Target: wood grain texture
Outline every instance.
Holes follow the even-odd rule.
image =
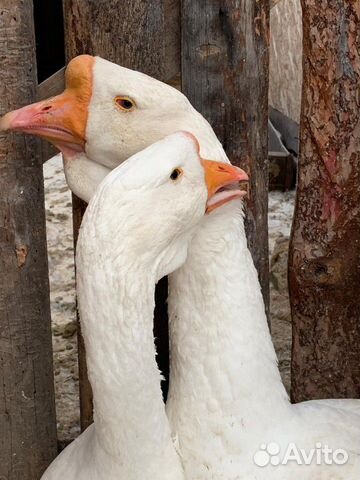
[[[304,56],[303,61],[304,73],[298,189],[290,252],[289,278],[293,323],[292,395],[294,401],[331,397],[335,398],[344,397],[360,398],[360,109],[360,3],[340,0],[320,2],[313,0],[303,0]]]
[[[271,9],[277,5],[280,1],[284,1],[282,0],[270,0],[270,7]]]
[[[270,61],[269,104],[296,122],[300,123],[302,75],[302,23],[301,0],[282,0],[276,4],[271,11],[270,20]]]
[[[268,188],[267,127],[268,118],[269,4],[268,0],[252,2],[245,0],[183,0],[182,12],[182,88],[195,108],[201,112],[213,127],[232,163],[240,166],[250,173],[250,196],[247,206],[247,229],[249,246],[258,272],[267,309],[269,305],[269,271],[268,248],[267,208]]]
[[[168,16],[174,15],[173,9],[178,8],[177,1],[173,0],[145,2],[141,0],[126,1],[122,0],[93,1],[83,0],[64,0],[65,35],[66,55],[68,60],[79,54],[86,53],[101,56],[114,62],[130,68],[139,70],[164,81],[174,76],[177,67],[170,61],[165,61],[167,53],[176,51],[175,38],[172,42],[164,36],[165,12]],[[158,302],[155,312],[154,329],[158,352],[157,361],[162,372],[167,373],[169,362],[169,351],[167,318],[165,302],[167,295],[167,281],[163,280],[158,287],[156,295]],[[90,394],[91,388],[86,377],[86,369],[85,354],[82,341],[79,345],[81,424],[84,429],[92,420],[92,399]],[[74,226],[75,238],[81,221],[81,216],[77,213],[80,200],[76,199],[72,202],[75,219]],[[172,21],[174,32],[177,27],[176,14]],[[166,382],[163,386],[165,397],[168,389]]]
[[[65,85],[65,66],[45,80],[38,85],[37,90],[37,100],[39,101],[47,99],[50,97],[55,96],[63,92]]]
[[[108,0],[104,1],[86,0],[63,0],[64,10],[65,30],[67,58],[69,59],[78,54],[83,53],[98,55],[126,67],[138,69],[152,76],[165,80],[166,76],[164,27],[165,23],[164,14],[164,0],[155,0],[151,2],[145,2],[141,0]],[[168,75],[169,79],[174,73],[174,69],[169,67],[171,71]],[[172,49],[170,39],[167,48]]]
[[[6,480],[37,480],[57,453],[56,425],[52,359],[52,348],[45,218],[43,176],[39,142],[33,137],[10,134],[1,134],[0,142],[0,337],[0,478]],[[36,90],[35,49],[31,0],[2,0],[0,7],[0,114],[35,101]]]

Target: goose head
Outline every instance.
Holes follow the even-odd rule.
[[[80,238],[92,239],[96,237],[95,245],[101,244],[106,251],[113,252],[115,265],[117,258],[126,257],[134,269],[139,261],[141,267],[153,272],[156,280],[178,268],[186,261],[187,248],[193,232],[205,214],[236,198],[241,198],[245,193],[240,190],[239,182],[247,180],[246,174],[240,169],[231,165],[202,159],[199,153],[199,145],[195,137],[187,132],[177,132],[157,142],[131,157],[106,176],[91,200],[84,219]],[[81,241],[81,248],[91,249],[91,241]],[[234,189],[226,190],[230,184]],[[119,243],[113,239],[122,239]],[[88,257],[93,254],[89,250]]]
[[[130,156],[167,135],[180,130],[188,129],[189,118],[195,111],[185,96],[175,89],[142,73],[125,68],[98,57],[87,55],[77,56],[68,64],[65,75],[66,88],[62,94],[8,113],[0,119],[0,130],[13,130],[40,136],[55,144],[69,161],[81,154],[111,170]]]

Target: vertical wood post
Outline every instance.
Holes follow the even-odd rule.
[[[156,0],[147,3],[142,0],[110,0],[104,1],[73,0],[63,0],[65,28],[66,57],[69,60],[75,56],[84,53],[98,55],[123,66],[142,71],[161,80],[168,80],[169,70],[173,75],[173,65],[169,66],[165,59],[166,47],[164,37],[164,0]],[[166,374],[168,370],[168,333],[166,309],[164,305],[164,297],[167,298],[167,281],[163,279],[157,291],[157,299],[161,298],[163,303],[156,308],[154,330],[155,336],[158,340],[158,360],[161,370]],[[81,427],[86,428],[92,420],[92,401],[89,391],[90,385],[86,379],[86,365],[83,344],[79,343],[80,388],[81,408]],[[75,237],[81,222],[81,215],[76,214],[76,220],[74,225]],[[78,212],[80,207],[78,199],[73,198],[73,210]]]
[[[360,68],[360,16],[359,1],[332,1],[302,0],[304,37],[304,71],[298,188],[289,260],[289,281],[293,323],[292,400],[296,401],[329,397],[360,397],[360,106],[359,102]]]
[[[37,480],[57,453],[56,425],[52,359],[52,347],[46,238],[43,176],[39,141],[29,136],[7,134],[0,137],[0,370],[0,478],[6,480]],[[2,0],[0,8],[0,115],[35,101],[36,87],[35,47],[33,23],[33,6],[31,0]]]
[[[182,90],[196,109],[200,111],[213,127],[232,163],[240,166],[250,173],[250,194],[247,211],[247,230],[249,246],[257,269],[267,310],[269,305],[268,225],[267,217],[268,199],[268,159],[267,144],[269,45],[269,0],[252,1],[244,0],[182,0]]]

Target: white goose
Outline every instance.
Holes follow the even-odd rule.
[[[241,208],[237,205],[229,205],[204,219],[192,241],[187,263],[170,277],[171,363],[170,386],[167,410],[173,433],[177,435],[187,479],[287,479],[294,474],[298,480],[330,478],[349,480],[360,477],[360,401],[354,400],[322,401],[291,405],[280,379],[276,357],[268,329],[257,275],[246,243]],[[73,191],[83,199],[89,200],[96,185],[104,175],[134,152],[172,132],[181,129],[189,130],[199,139],[202,156],[228,163],[226,155],[210,126],[181,93],[156,80],[98,58],[84,56],[73,59],[68,68],[68,85],[77,87],[60,96],[5,116],[1,127],[28,131],[28,125],[38,134],[56,143],[67,141],[64,166],[68,182]],[[299,449],[316,449],[318,444],[348,451],[349,459],[345,466],[317,465],[306,467],[295,464],[259,467],[253,461],[261,445],[275,441],[279,446],[281,460],[289,443],[295,443]],[[74,127],[74,111],[69,115],[56,107],[64,102],[86,113]],[[49,125],[67,127],[67,132],[62,135],[44,130]],[[51,106],[54,115],[39,114],[42,108]],[[77,141],[76,149],[68,144]]]
[[[43,476],[43,480],[97,480],[184,479],[183,471],[170,436],[170,431],[160,388],[160,373],[155,362],[155,350],[152,328],[155,284],[159,279],[184,263],[193,228],[204,216],[207,201],[211,209],[242,194],[239,190],[217,194],[217,190],[227,184],[235,182],[242,176],[241,170],[234,167],[207,161],[201,163],[197,143],[189,133],[177,133],[149,147],[131,158],[107,176],[94,195],[87,210],[80,233],[77,254],[77,282],[80,314],[86,349],[89,375],[94,395],[94,423],[56,459]]]

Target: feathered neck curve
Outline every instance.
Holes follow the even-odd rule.
[[[275,410],[279,412],[287,410],[289,406],[287,395],[281,380],[277,365],[277,360],[267,323],[259,281],[247,243],[242,208],[238,202],[233,202],[205,217],[192,240],[185,265],[169,277],[169,308],[171,345],[170,386],[167,404],[167,411],[172,428],[183,440],[179,448],[186,448],[186,441],[196,433],[189,425],[195,425],[200,448],[207,444],[212,434],[216,440],[216,425],[238,425],[235,429],[237,435],[262,421],[266,422]],[[202,149],[215,160],[229,162],[223,149],[219,153],[218,142],[213,131],[202,124],[206,128],[201,137],[206,143],[200,143]],[[210,419],[214,419],[214,432]]]
[[[155,276],[149,269],[143,269],[127,252],[115,247],[113,240],[104,241],[107,235],[99,234],[99,230],[106,228],[106,218],[100,225],[90,203],[85,216],[79,238],[77,253],[77,288],[82,329],[86,350],[88,371],[94,397],[94,428],[97,445],[121,465],[128,478],[150,478],[149,472],[158,472],[161,465],[178,466],[180,472],[180,465],[172,443],[160,387],[161,376],[156,363],[153,333],[153,319]],[[115,242],[117,246],[122,242]]]
[[[276,356],[267,323],[262,295],[257,273],[247,243],[242,205],[236,200],[206,216],[191,241],[186,262],[183,267],[171,274],[169,282],[169,304],[171,353],[169,412],[182,401],[186,402],[190,395],[197,405],[203,403],[198,399],[207,397],[214,405],[214,411],[225,414],[229,411],[241,411],[241,415],[256,416],[258,411],[268,414],[260,400],[264,395],[269,409],[274,405],[287,405],[288,398],[279,374]],[[204,158],[229,163],[229,159],[210,125],[192,106],[186,119],[187,129],[197,137],[200,145],[200,155]],[[223,375],[229,388],[227,399],[226,387],[219,379]]]
[[[256,270],[247,243],[241,206],[232,203],[207,216],[191,241],[187,260],[184,266],[170,276],[169,300],[171,341],[171,377],[169,403],[177,402],[190,397],[194,398],[202,396],[216,403],[219,413],[222,409],[236,412],[245,418],[265,414],[262,398],[269,407],[288,403],[277,366],[277,360],[268,328],[261,291]]]

